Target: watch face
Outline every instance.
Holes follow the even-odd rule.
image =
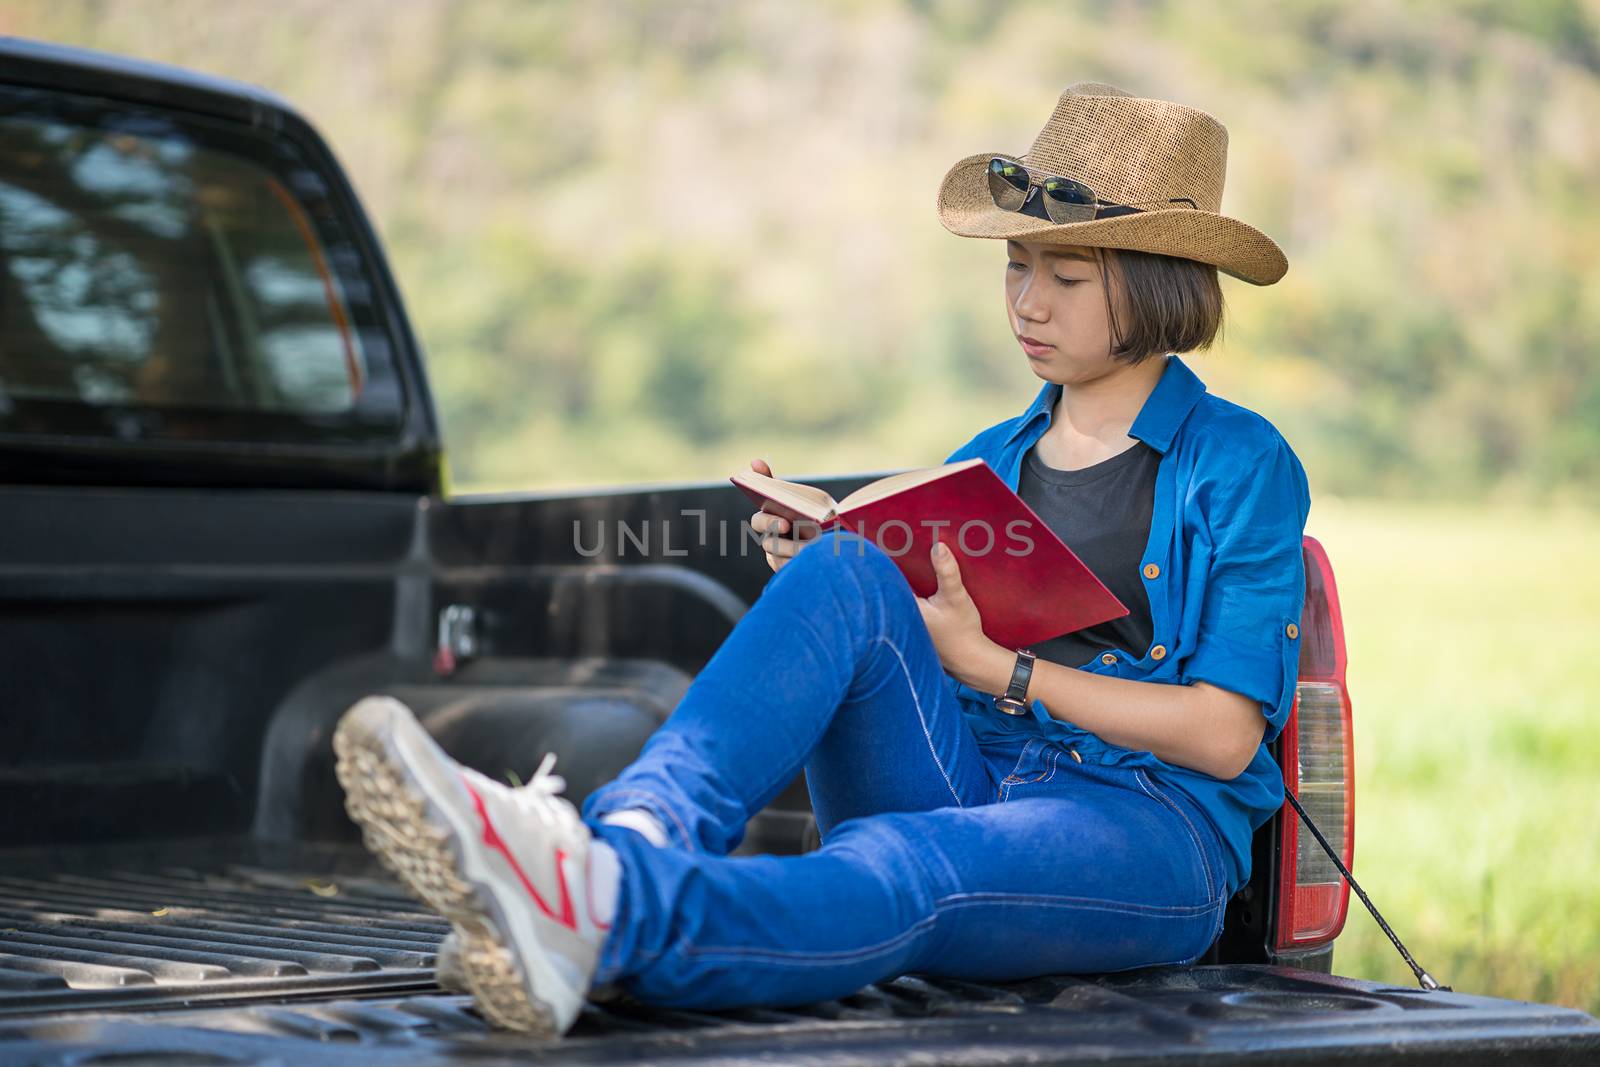
[[[996,707],[1001,711],[1009,715],[1018,716],[1026,714],[1028,709],[1026,705],[1020,701],[1006,697],[997,697],[994,702]]]

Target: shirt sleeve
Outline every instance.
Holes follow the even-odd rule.
[[[1305,598],[1305,575],[1302,546],[1310,493],[1304,469],[1287,443],[1277,435],[1263,456],[1237,456],[1220,479],[1198,485],[1195,496],[1204,514],[1203,527],[1209,531],[1212,554],[1201,607],[1196,644],[1179,671],[1182,684],[1205,681],[1259,701],[1267,725],[1262,741],[1271,742],[1279,736],[1292,708],[1298,676],[1300,618]]]

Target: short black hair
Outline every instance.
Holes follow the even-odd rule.
[[[1222,333],[1224,304],[1216,266],[1195,260],[1127,249],[1105,248],[1096,250],[1102,256],[1102,280],[1106,295],[1112,357],[1136,365],[1153,356],[1209,348]],[[1128,314],[1126,329],[1119,329],[1112,293],[1112,275],[1120,276]]]

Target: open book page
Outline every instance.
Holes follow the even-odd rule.
[[[780,513],[786,509],[819,524],[828,523],[836,516],[852,509],[869,505],[915,488],[961,472],[984,461],[976,458],[957,463],[900,472],[877,480],[859,488],[839,501],[820,488],[772,477],[750,470],[739,471],[729,478],[737,485],[778,505]]]
[[[735,483],[750,487],[762,495],[818,523],[823,523],[831,520],[838,509],[832,496],[825,491],[815,487],[774,478],[752,470],[744,470],[731,477]]]
[[[901,472],[875,481],[854,491],[837,503],[835,511],[841,514],[854,508],[870,504],[898,493],[952,474],[984,461],[980,457],[958,463],[930,468],[924,468]]]

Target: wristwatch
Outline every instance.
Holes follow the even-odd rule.
[[[1018,649],[1017,658],[1008,687],[1003,695],[994,697],[994,703],[997,709],[1006,714],[1017,716],[1029,714],[1029,706],[1026,695],[1036,655],[1028,649]]]

